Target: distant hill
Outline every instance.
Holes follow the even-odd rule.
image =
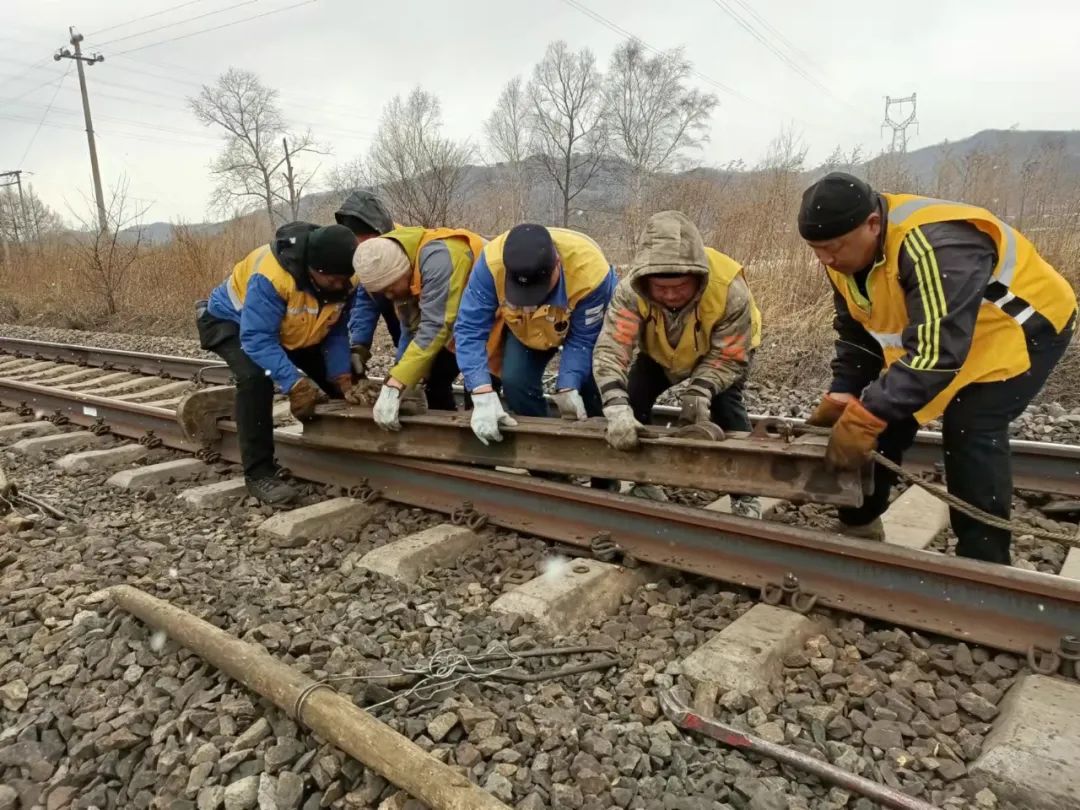
[[[967,138],[952,142],[948,141],[914,150],[904,156],[904,166],[918,183],[930,183],[943,159],[961,161],[978,152],[1003,155],[1011,164],[1022,163],[1049,147],[1060,150],[1066,170],[1073,170],[1080,174],[1080,131],[1055,131],[983,130]],[[621,211],[627,200],[629,168],[622,160],[609,158],[602,161],[592,182],[573,202],[573,209],[592,215],[616,214]],[[542,172],[538,159],[533,158],[526,165],[532,179],[527,209],[543,219],[557,220],[561,210],[561,196]],[[511,169],[504,164],[472,165],[466,167],[461,187],[465,195],[491,189],[509,182]],[[301,202],[301,219],[324,215],[328,207],[335,206],[341,193],[324,191],[306,195]],[[161,244],[173,238],[173,224],[156,222],[142,226],[144,241]],[[733,171],[701,166],[680,175],[722,183],[730,179]],[[187,225],[195,233],[214,234],[226,227],[223,221]],[[864,173],[886,157],[880,155],[859,166],[856,171]],[[823,166],[806,172],[808,178],[821,174]],[[250,216],[261,216],[257,211]]]
[[[961,160],[977,152],[981,152],[1004,155],[1010,162],[1021,163],[1048,147],[1060,148],[1065,156],[1067,168],[1080,170],[1080,131],[1000,130],[983,130],[969,137],[956,141],[947,141],[908,152],[904,159],[905,166],[919,182],[931,181],[940,162],[947,158]],[[877,157],[867,163],[871,165],[884,158]]]

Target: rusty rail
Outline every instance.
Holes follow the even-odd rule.
[[[811,530],[642,500],[495,471],[316,447],[296,432],[276,431],[277,457],[298,477],[343,487],[364,487],[399,503],[461,516],[463,504],[492,524],[589,550],[598,536],[610,538],[622,552],[639,560],[788,597],[796,608],[817,604],[1023,654],[1059,648],[1062,638],[1080,631],[1080,581],[852,539]],[[167,445],[187,452],[199,449],[184,437],[170,410],[57,391],[31,384],[0,380],[0,403],[11,407],[24,403],[44,414],[60,409],[74,424],[91,425],[101,419],[114,434],[139,438],[149,429]],[[233,422],[222,421],[223,438],[215,448],[226,461],[240,460]]]
[[[31,341],[0,336],[0,352],[15,356],[32,357],[98,367],[107,367],[180,379],[201,379],[208,384],[223,385],[231,382],[228,367],[219,361],[210,361],[194,358],[143,353],[68,344]],[[1038,491],[1080,498],[1080,446],[1013,439],[1011,446],[1015,488]],[[941,465],[941,434],[931,431],[919,431],[915,444],[905,455],[905,466],[922,471],[932,471]],[[679,410],[658,405],[654,410],[655,420],[674,419]],[[784,418],[785,422],[797,427],[803,420]],[[751,414],[751,421],[757,422],[768,417]]]
[[[751,434],[732,434],[718,441],[664,427],[649,428],[635,452],[614,451],[604,440],[604,420],[592,419],[581,422],[542,418],[518,417],[518,427],[503,428],[503,441],[484,446],[471,432],[468,413],[432,412],[421,416],[401,417],[401,431],[385,432],[373,422],[370,408],[333,403],[318,408],[319,418],[304,425],[304,440],[311,445],[458,463],[523,468],[534,471],[629,480],[637,482],[770,496],[800,503],[810,501],[845,506],[862,505],[865,482],[858,472],[830,473],[824,468],[824,443],[811,437],[792,441],[770,433],[765,421]]]

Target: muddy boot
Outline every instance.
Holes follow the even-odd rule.
[[[296,490],[285,482],[273,476],[256,478],[246,477],[246,486],[249,493],[263,503],[268,505],[275,506],[287,504],[296,498],[298,494]]]
[[[882,542],[885,540],[885,536],[883,524],[880,518],[876,518],[870,522],[862,525],[848,525],[838,520],[834,525],[833,530],[838,533],[846,536],[873,541]]]

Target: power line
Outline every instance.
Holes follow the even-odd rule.
[[[50,73],[50,78],[43,82],[27,89],[15,96],[5,98],[1,100],[9,103],[18,101],[37,90],[44,88],[61,79],[67,73],[58,75]]]
[[[122,59],[138,63],[138,65],[158,68],[163,71],[183,71],[188,75],[204,76],[205,80],[201,82],[178,78],[173,74],[156,72],[140,67],[139,74],[156,78],[200,90],[207,84],[211,84],[218,79],[207,74],[192,74],[189,68],[162,62],[151,62],[142,57],[123,56]],[[319,114],[348,120],[350,122],[360,119],[375,121],[377,116],[357,113],[350,110],[346,112],[336,107],[314,105],[296,100],[286,93],[279,93],[279,98],[287,108],[311,110]],[[160,93],[156,90],[147,92]]]
[[[563,2],[620,35],[639,43],[652,53],[659,55],[662,51],[600,14],[594,11],[576,0],[563,0]],[[733,88],[706,75],[695,69],[691,69],[694,75],[723,92],[745,101],[750,101],[747,97]]]
[[[764,28],[771,33],[782,43],[786,46],[791,53],[805,63],[815,67],[819,67],[815,59],[797,46],[748,3],[743,0],[734,0],[734,2],[748,13]]]
[[[186,2],[149,14],[131,19],[90,33],[85,36],[89,37],[93,37],[105,32],[158,16],[189,6],[204,2],[206,0],[188,0]]]
[[[755,28],[753,24],[745,19],[724,0],[713,0],[711,1],[748,33],[795,73],[827,94],[835,97],[831,90],[813,76],[793,59],[776,46],[770,39]]]
[[[121,56],[160,45],[182,40],[205,33],[216,31],[246,22],[275,14],[317,2],[319,0],[303,0],[288,6],[282,7],[227,23],[151,43],[138,46],[113,55]]]
[[[98,120],[105,120],[139,128],[168,133],[204,140],[215,143],[219,140],[213,136],[203,132],[179,129],[145,121],[98,113],[95,117]],[[62,115],[77,116],[83,114],[78,110],[63,108],[54,108],[54,112]],[[95,92],[95,98],[104,95],[99,92]],[[28,105],[24,103],[24,106],[40,106],[38,105]]]
[[[196,147],[205,148],[208,144],[146,133],[136,133],[115,129],[108,128],[103,130],[95,129],[95,135],[103,134],[107,137],[120,137],[159,145],[164,142]],[[0,120],[4,120],[33,125],[38,125],[38,119],[4,112],[0,116]],[[56,122],[45,122],[42,126],[47,128],[78,132],[85,131],[81,126]]]
[[[53,105],[62,86],[65,80],[70,73],[71,64],[69,63],[65,72],[57,82],[53,95],[40,119],[20,160],[19,165],[25,164],[27,158],[47,117],[52,109]]]
[[[127,40],[139,37],[185,24],[189,22],[220,14],[242,6],[250,5],[260,0],[241,0],[243,1],[232,5],[217,9],[185,19],[166,24],[153,28],[112,39],[102,43],[98,43],[95,47],[103,47],[110,44]]]
[[[0,85],[15,81],[25,76],[34,70],[45,66],[50,57],[46,57],[34,63],[33,63],[17,73],[5,78],[0,79]],[[56,78],[54,74],[52,78],[44,84],[47,84]],[[10,61],[15,62],[19,60],[5,59],[5,61]],[[39,85],[31,89],[36,89],[43,85]]]

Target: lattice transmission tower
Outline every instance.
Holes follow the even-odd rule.
[[[917,133],[919,124],[917,117],[916,94],[912,93],[909,97],[894,98],[886,95],[885,106],[885,114],[881,127],[883,134],[886,128],[891,128],[892,134],[890,152],[906,153],[908,138],[907,131],[909,127],[914,126]],[[910,109],[905,116],[905,107],[905,105],[910,105]]]

